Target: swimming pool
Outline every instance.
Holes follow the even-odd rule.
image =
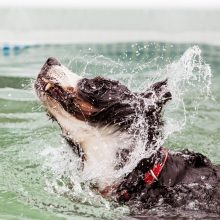
[[[42,108],[37,102],[32,90],[32,83],[46,59],[51,56],[58,58],[74,72],[87,76],[95,76],[100,75],[120,80],[134,90],[142,90],[157,79],[170,78],[173,84],[173,91],[177,91],[181,97],[176,97],[177,104],[170,104],[165,112],[166,130],[167,137],[164,145],[171,149],[179,149],[188,148],[205,154],[215,163],[220,163],[220,51],[220,47],[203,44],[196,46],[189,44],[141,42],[133,43],[91,44],[35,45],[13,49],[1,50],[0,61],[0,132],[1,136],[0,149],[0,218],[5,219],[112,219],[126,218],[129,213],[129,207],[118,207],[90,191],[79,181],[70,187],[67,177],[75,174],[70,166],[74,163],[69,161],[69,154],[68,149],[60,136],[59,128],[55,124],[48,120]],[[196,207],[190,206],[185,212],[177,210],[153,210],[147,215],[163,216],[165,212],[169,216],[176,218],[193,215],[199,217],[207,215],[197,211]],[[212,85],[210,79],[210,67],[212,75]],[[184,74],[189,74],[189,78],[185,79]],[[200,49],[203,60],[200,62]],[[215,217],[215,214],[209,213],[209,216]]]

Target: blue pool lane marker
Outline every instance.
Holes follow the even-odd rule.
[[[18,55],[22,50],[30,47],[30,45],[24,45],[14,44],[10,44],[6,42],[5,42],[1,44],[0,45],[0,50],[2,50],[2,54],[5,56],[9,56],[12,52],[12,54]]]
[[[9,44],[5,43],[3,43],[2,48],[3,55],[7,56],[10,55],[10,48]]]

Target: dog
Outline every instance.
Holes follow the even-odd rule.
[[[162,117],[164,105],[173,98],[168,88],[168,80],[157,82],[141,93],[133,92],[117,81],[98,77],[88,79],[73,73],[54,58],[50,57],[44,64],[34,84],[37,96],[45,107],[48,115],[58,123],[62,131],[62,135],[74,152],[81,160],[81,169],[89,174],[102,163],[99,175],[105,176],[104,181],[100,180],[97,184],[97,188],[103,196],[114,195],[119,203],[132,204],[138,204],[139,208],[151,208],[160,203],[168,204],[174,207],[187,205],[187,201],[195,200],[201,209],[220,213],[219,177],[220,173],[219,166],[213,165],[207,157],[199,153],[195,153],[188,150],[184,150],[179,152],[171,152],[161,146],[161,141],[163,137],[163,122]],[[129,163],[130,158],[137,144],[140,140],[146,152],[151,151],[150,155],[146,153],[146,157],[141,158],[132,170],[117,181],[112,181],[115,171],[122,169]],[[211,205],[206,201],[212,201]]]

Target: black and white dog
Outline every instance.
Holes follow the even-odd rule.
[[[100,175],[107,175],[111,177],[115,170],[120,170],[126,165],[138,139],[143,138],[146,152],[149,148],[154,150],[150,157],[141,158],[134,169],[116,183],[110,181],[97,183],[99,190],[104,196],[108,194],[116,195],[118,201],[127,203],[138,200],[142,202],[147,209],[162,201],[173,206],[180,206],[185,204],[190,200],[196,200],[201,208],[220,213],[219,175],[219,167],[212,164],[209,159],[199,153],[196,153],[185,150],[181,152],[172,153],[162,147],[158,141],[162,139],[163,135],[163,131],[162,110],[167,101],[171,99],[171,94],[168,89],[167,80],[156,83],[151,86],[143,93],[135,93],[131,91],[125,86],[116,81],[111,80],[98,77],[91,79],[84,78],[73,73],[53,58],[49,58],[43,66],[35,82],[35,88],[37,95],[51,117],[56,120],[61,128],[63,136],[73,150],[81,159],[83,169],[89,173],[101,164]],[[142,130],[144,129],[145,135],[140,135],[138,129],[138,114],[143,116],[142,125]],[[211,200],[214,205],[208,207],[206,202]],[[205,207],[201,206],[206,200]]]

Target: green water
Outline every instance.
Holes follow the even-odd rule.
[[[122,81],[132,89],[139,90],[155,80],[155,76],[163,70],[167,65],[179,59],[182,55],[191,45],[186,44],[140,43],[135,44],[127,43],[128,44],[82,45],[53,45],[35,46],[18,51],[0,55],[0,177],[0,219],[111,219],[116,219],[130,214],[127,207],[117,207],[99,196],[87,191],[71,192],[59,175],[54,170],[58,169],[69,170],[57,155],[55,160],[49,159],[65,145],[60,135],[59,128],[47,118],[42,108],[37,102],[32,90],[32,83],[46,59],[51,56],[58,58],[74,72],[87,76],[101,75]],[[205,62],[210,64],[213,76],[211,88],[213,97],[208,99],[204,96],[200,100],[200,106],[196,115],[192,102],[197,98],[196,92],[188,93],[184,96],[185,105],[187,112],[187,117],[193,116],[180,132],[175,132],[165,141],[165,146],[174,149],[180,149],[187,148],[204,153],[215,163],[220,163],[220,47],[204,45],[199,45]],[[172,112],[174,118],[181,117],[181,109]],[[51,165],[56,169],[50,169]],[[44,164],[50,163],[49,167]]]

